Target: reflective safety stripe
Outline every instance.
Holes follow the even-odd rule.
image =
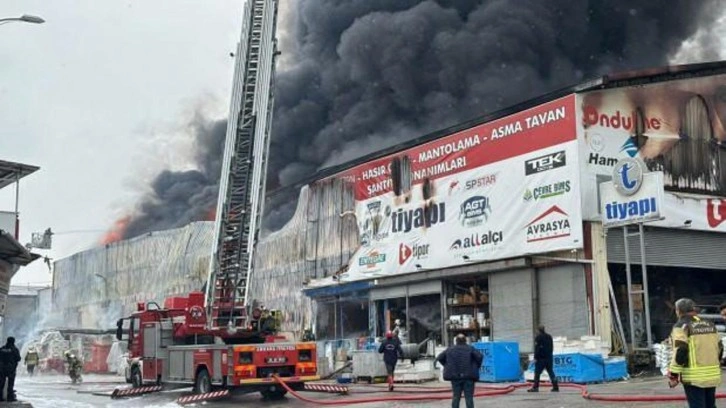
[[[690,368],[683,370],[682,375],[682,380],[685,381],[708,380],[721,378],[721,371],[719,366],[704,366],[702,367],[694,368]]]

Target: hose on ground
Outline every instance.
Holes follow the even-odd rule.
[[[356,404],[395,401],[421,401],[444,400],[453,399],[451,394],[443,395],[444,392],[450,392],[451,388],[437,387],[404,387],[398,390],[416,390],[418,395],[414,396],[394,395],[369,398],[348,399],[348,398],[335,401],[327,400],[318,400],[305,397],[290,388],[283,379],[274,374],[274,379],[293,396],[299,400],[313,404],[333,406],[337,405]],[[567,383],[561,383],[558,387],[579,390],[582,398],[593,401],[608,402],[662,402],[685,401],[687,397],[683,394],[659,395],[601,395],[589,393],[586,385]],[[509,394],[518,389],[532,387],[526,383],[518,384],[508,384],[502,387],[484,386],[478,386],[475,390],[474,397],[498,396]],[[726,393],[718,393],[715,398],[720,399],[726,398]],[[540,386],[551,387],[551,383],[541,383]]]
[[[383,397],[363,398],[351,399],[347,398],[335,401],[329,400],[318,400],[306,397],[293,390],[286,382],[277,375],[273,375],[273,378],[286,390],[292,395],[299,400],[320,406],[327,406],[346,405],[370,403],[380,402],[401,401],[420,401],[447,400],[452,398],[451,395],[431,394],[422,394],[415,396],[394,395]],[[476,391],[474,397],[480,397],[502,395],[510,393],[516,389],[512,385],[494,390]]]

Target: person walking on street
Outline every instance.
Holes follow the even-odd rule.
[[[452,404],[452,408],[459,408],[462,391],[463,392],[467,408],[474,408],[473,398],[475,383],[479,378],[479,373],[483,360],[483,355],[478,351],[467,344],[466,337],[462,334],[458,334],[455,339],[455,345],[450,347],[439,355],[436,360],[444,367],[444,380],[451,382],[453,394]]]
[[[674,352],[669,368],[669,387],[674,388],[680,381],[683,385],[689,408],[712,408],[716,406],[715,395],[716,389],[721,383],[721,372],[719,361],[722,351],[720,337],[714,324],[704,319],[700,319],[697,315],[694,301],[683,297],[675,303],[675,310],[678,320],[671,331],[671,340]]]
[[[39,357],[38,353],[34,347],[31,347],[27,352],[24,359],[25,364],[29,375],[32,376],[34,375],[34,370],[39,361]]]
[[[21,359],[20,353],[15,344],[15,338],[11,336],[7,338],[6,344],[0,349],[0,401],[6,400],[10,402],[18,400],[16,398],[14,387],[17,366]],[[7,380],[7,391],[5,400],[2,397],[2,391],[5,386]]]
[[[543,371],[546,370],[552,384],[552,392],[559,392],[558,383],[553,368],[553,339],[551,335],[546,333],[544,325],[540,325],[538,328],[538,333],[535,339],[534,350],[535,369],[534,382],[533,386],[527,392],[538,392],[539,389],[540,377]]]
[[[389,391],[393,391],[394,387],[394,372],[398,359],[403,357],[402,349],[399,340],[393,337],[393,333],[389,331],[386,334],[386,338],[379,347],[378,352],[383,354],[383,357],[387,372]]]

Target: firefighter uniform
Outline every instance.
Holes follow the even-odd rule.
[[[688,314],[680,318],[673,328],[671,338],[674,352],[670,367],[671,378],[679,380],[683,384],[690,408],[711,408],[715,406],[715,390],[721,383],[721,372],[719,361],[721,346],[720,338],[714,325],[710,322],[691,314]]]

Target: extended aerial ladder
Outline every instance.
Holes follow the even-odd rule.
[[[258,235],[263,207],[273,99],[272,85],[277,47],[275,36],[277,9],[277,0],[247,0],[244,6],[242,38],[238,46],[229,119],[226,137],[215,226],[215,233],[206,291],[166,298],[162,306],[153,302],[137,304],[137,311],[117,322],[117,339],[128,339],[129,353],[127,379],[136,389],[123,393],[130,395],[147,392],[152,384],[194,385],[194,401],[221,396],[213,387],[261,393],[270,398],[283,396],[287,391],[270,381],[273,375],[283,377],[289,386],[302,390],[306,381],[318,380],[316,343],[291,341],[275,334],[279,328],[279,315],[268,316],[251,302],[248,286],[251,277],[254,249]]]
[[[220,183],[214,232],[216,240],[213,245],[205,297],[208,327],[213,330],[227,329],[231,332],[243,331],[248,328],[250,299],[248,290],[252,269],[254,248],[258,237],[264,204],[264,196],[273,105],[273,88],[277,43],[275,36],[278,0],[249,0],[245,3],[242,37],[238,47]]]

